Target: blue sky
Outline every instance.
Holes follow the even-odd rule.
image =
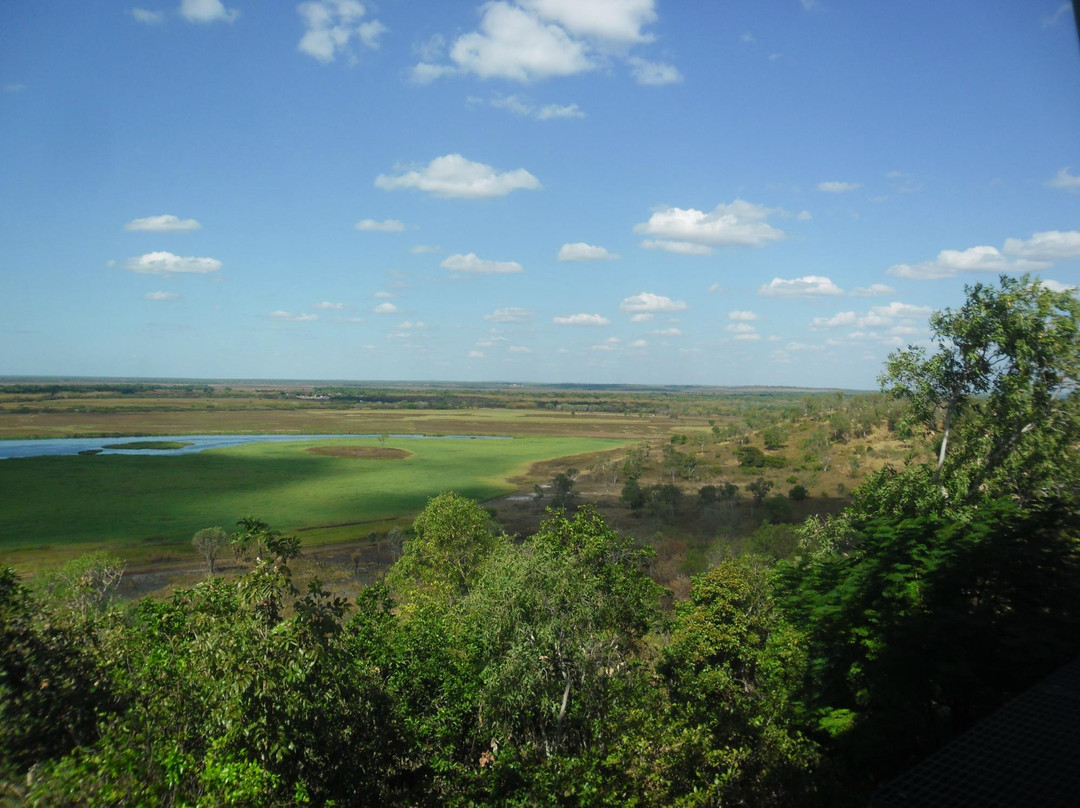
[[[889,350],[925,340],[928,313],[961,303],[964,285],[1031,270],[1057,289],[1080,284],[1080,51],[1070,6],[1057,0],[880,3],[831,0],[733,0],[719,4],[647,0],[497,0],[493,2],[137,0],[133,3],[10,0],[0,13],[0,374],[841,386],[871,389]]]

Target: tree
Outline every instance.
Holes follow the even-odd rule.
[[[923,430],[938,441],[934,481],[948,498],[963,504],[985,493],[1014,495],[1026,499],[1071,486],[1077,478],[1076,442],[1080,433],[1080,420],[1077,416],[1077,386],[1080,379],[1080,303],[1071,292],[1054,292],[1029,275],[1021,278],[1000,277],[997,288],[980,284],[964,288],[968,298],[958,310],[947,309],[930,317],[930,328],[937,347],[933,356],[917,346],[891,354],[879,380],[884,391],[911,404],[902,424]],[[963,425],[962,436],[954,434],[959,423]]]
[[[785,440],[784,432],[778,426],[774,426],[765,429],[761,433],[765,449],[774,450],[782,448]]]
[[[694,580],[690,600],[678,607],[670,643],[663,651],[659,670],[684,721],[706,732],[704,757],[720,770],[699,772],[696,784],[708,791],[697,804],[767,805],[791,803],[817,755],[816,747],[801,734],[795,701],[806,662],[802,637],[783,616],[773,597],[769,561],[760,557],[742,556],[724,561]]]
[[[555,475],[552,482],[553,493],[552,498],[552,507],[559,508],[564,508],[569,505],[573,497],[573,492],[576,478],[579,472],[574,468],[569,468],[565,472],[561,472]]]
[[[736,452],[736,457],[741,468],[761,468],[765,466],[765,456],[763,452],[755,447],[745,446],[739,448]]]
[[[772,489],[774,484],[762,477],[759,477],[746,486],[753,496],[755,503],[760,503],[768,494]]]
[[[406,604],[426,597],[448,603],[456,602],[467,593],[474,582],[481,563],[488,555],[507,544],[508,538],[480,505],[453,492],[447,492],[431,499],[413,523],[413,537],[405,542],[401,557],[390,571],[387,579],[392,591]]]
[[[205,528],[195,533],[192,540],[192,544],[205,557],[208,567],[208,574],[213,575],[215,571],[215,561],[221,550],[229,543],[229,535],[219,526]]]

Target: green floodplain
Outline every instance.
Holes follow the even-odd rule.
[[[305,545],[348,540],[420,510],[430,497],[449,489],[481,501],[514,491],[511,481],[535,463],[569,455],[609,450],[625,445],[626,441],[576,437],[517,437],[501,440],[435,438],[397,441],[383,448],[377,439],[343,439],[254,444],[176,456],[96,455],[10,459],[0,463],[0,489],[7,493],[0,514],[0,560],[35,567],[76,550],[106,549],[140,561],[169,558],[175,550],[190,554],[191,535],[201,528],[220,524],[230,529],[240,515],[253,514],[286,531],[304,531]]]

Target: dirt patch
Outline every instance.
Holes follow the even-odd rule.
[[[370,446],[318,446],[305,449],[307,453],[325,456],[367,459],[405,459],[414,453],[402,449]]]

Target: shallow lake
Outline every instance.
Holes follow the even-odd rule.
[[[267,442],[290,442],[329,439],[347,439],[378,438],[379,434],[317,435],[235,435],[195,435],[85,438],[0,440],[0,460],[5,459],[47,456],[69,456],[83,453],[129,455],[175,455],[196,453],[211,449],[226,448],[250,443]],[[387,437],[391,440],[440,438],[447,439],[505,440],[509,438],[501,436],[491,436],[394,434]],[[141,442],[152,444],[171,442],[186,444],[180,448],[168,449],[106,448],[106,446],[122,444],[128,447],[135,446]]]

